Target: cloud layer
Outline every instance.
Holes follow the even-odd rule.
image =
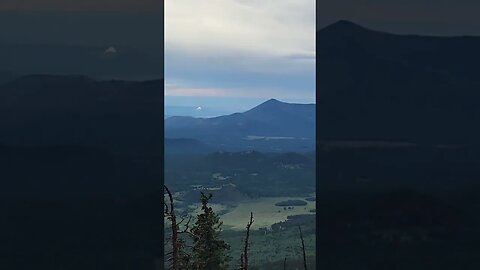
[[[261,1],[243,0],[211,0],[207,1],[189,0],[171,0],[165,2],[165,42],[167,50],[180,50],[185,53],[190,53],[194,55],[203,54],[225,54],[229,55],[234,54],[280,57],[285,57],[293,55],[314,56],[315,50],[315,42],[314,38],[315,28],[315,3],[311,0],[265,0]]]
[[[264,0],[260,1],[248,0],[211,0],[207,1],[189,0],[165,1],[165,77],[167,84],[177,85],[175,89],[167,87],[166,95],[183,94],[190,93],[194,96],[210,96],[214,93],[224,97],[265,97],[294,98],[313,101],[314,94],[315,40],[315,0]]]

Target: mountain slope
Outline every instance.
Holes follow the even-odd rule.
[[[168,138],[164,138],[164,150],[165,156],[171,155],[194,154],[204,154],[213,151],[208,146],[195,139],[182,138],[174,139]]]
[[[271,99],[250,110],[243,113],[239,113],[211,118],[171,117],[165,120],[165,136],[168,138],[193,138],[201,141],[219,146],[228,147],[252,147],[260,141],[272,143],[274,141],[282,140],[284,144],[294,141],[298,142],[302,140],[304,145],[313,145],[315,134],[315,104],[290,104]]]
[[[343,139],[394,140],[418,142],[447,143],[475,143],[480,132],[476,124],[480,118],[480,110],[477,105],[480,100],[480,70],[478,66],[480,59],[480,37],[435,37],[408,35],[397,35],[370,30],[347,21],[340,21],[317,32],[317,74],[318,86],[317,95],[319,112],[318,126],[320,139]]]

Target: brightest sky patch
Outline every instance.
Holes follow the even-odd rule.
[[[315,102],[315,0],[264,0],[260,1],[246,0],[211,0],[207,1],[189,0],[165,0],[165,55],[166,105],[181,105],[191,102],[187,99],[209,100],[212,104],[216,97],[221,97],[222,107],[241,107],[242,101],[256,99],[260,101],[271,97],[294,102]],[[180,96],[184,98],[167,98]],[[177,104],[167,104],[173,101]]]

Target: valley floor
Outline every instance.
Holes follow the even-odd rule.
[[[215,204],[211,205],[216,212],[221,214],[220,217],[223,223],[223,228],[233,230],[245,230],[245,228],[250,216],[250,212],[252,212],[254,216],[254,222],[252,226],[254,230],[261,228],[268,228],[272,225],[279,222],[286,221],[288,216],[291,216],[305,214],[312,214],[315,209],[315,201],[304,201],[308,204],[304,206],[292,206],[290,210],[289,207],[278,206],[274,205],[279,202],[290,200],[304,200],[307,196],[304,197],[266,197],[242,200],[235,206],[228,206],[220,204]],[[193,212],[198,213],[200,205],[196,205],[193,207],[199,207]]]

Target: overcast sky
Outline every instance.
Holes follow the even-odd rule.
[[[151,52],[155,51],[155,55],[163,55],[163,5],[161,0],[0,0],[0,42],[15,43],[49,43],[96,46],[126,46]]]
[[[223,106],[231,110],[246,109],[272,97],[291,102],[315,102],[315,78],[314,74],[315,56],[315,27],[319,29],[340,19],[347,19],[372,28],[392,32],[437,35],[480,35],[480,0],[319,0],[315,10],[315,0],[165,0],[165,46],[166,104],[192,106]],[[131,46],[161,53],[163,44],[162,0],[1,0],[0,5],[0,42],[14,42],[27,43],[44,42],[99,45],[104,46],[116,45]]]
[[[206,1],[188,0],[165,1],[165,53],[166,105],[211,106],[228,107],[235,111],[247,109],[271,97],[290,102],[313,103],[315,99],[315,0],[212,0]]]

